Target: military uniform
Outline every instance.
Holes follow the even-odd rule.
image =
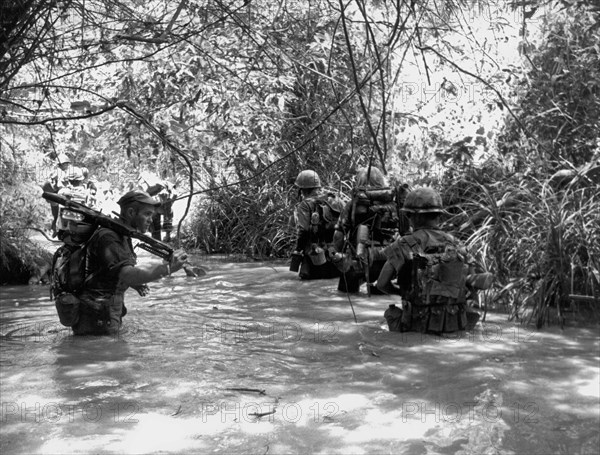
[[[333,265],[329,256],[329,250],[335,230],[335,224],[342,208],[341,203],[334,195],[322,192],[320,179],[316,172],[311,170],[304,170],[299,173],[294,184],[304,195],[303,199],[295,206],[294,217],[296,228],[296,239],[295,252],[290,270],[298,270],[294,264],[294,257],[301,256],[299,271],[300,279],[326,279],[340,276],[340,271]]]
[[[127,313],[124,303],[124,294],[127,288],[122,286],[119,282],[119,273],[123,266],[136,266],[136,257],[129,237],[122,236],[109,229],[101,228],[94,234],[88,247],[89,251],[89,257],[88,262],[89,272],[84,289],[78,296],[80,300],[80,310],[79,321],[72,327],[75,335],[99,335],[116,333],[120,326],[122,317]]]
[[[336,251],[344,254],[343,258],[336,263],[343,273],[337,289],[343,292],[358,292],[361,283],[367,280],[370,284],[376,280],[386,260],[385,256],[381,253],[383,248],[391,243],[397,235],[403,233],[408,230],[408,224],[401,222],[406,218],[399,214],[396,197],[396,190],[388,187],[383,174],[378,168],[372,166],[370,170],[364,168],[358,171],[352,200],[346,204],[336,227],[337,231],[334,237],[334,246]]]
[[[49,180],[45,182],[42,188],[44,192],[53,193],[58,193],[61,188],[68,185],[68,177],[70,170],[68,169],[71,162],[67,155],[61,152],[57,158],[59,168],[54,171],[50,176]],[[59,208],[58,204],[54,202],[50,202],[53,221],[52,220],[51,230],[56,234],[56,225],[59,213]]]
[[[396,314],[396,318],[401,317],[401,325],[396,326],[397,331],[414,331],[439,333],[464,330],[467,326],[466,295],[465,279],[467,274],[467,269],[450,271],[456,275],[456,291],[442,292],[432,296],[430,302],[415,302],[413,290],[415,285],[413,272],[414,268],[414,254],[433,252],[441,252],[450,247],[462,257],[455,267],[466,267],[471,260],[464,246],[460,241],[450,234],[437,229],[420,229],[410,234],[402,237],[394,242],[383,251],[389,264],[393,266],[397,274],[397,283],[400,289],[400,294],[405,303],[404,310],[407,314]]]
[[[320,217],[318,207],[319,204],[326,204],[335,205],[335,209],[339,210],[338,206],[340,202],[330,197],[326,194],[318,194],[318,195],[304,199],[297,205],[294,214],[297,233],[296,245],[295,250],[303,253],[303,256],[299,274],[301,279],[325,279],[338,277],[341,273],[333,264],[329,255],[329,245],[333,242],[334,229],[333,221],[328,229],[324,220],[314,220],[315,214]],[[315,246],[323,250],[321,254],[325,254],[325,262],[320,264],[314,259],[317,255],[314,250]]]
[[[419,187],[407,194],[402,210],[408,213],[414,229],[412,233],[399,238],[383,251],[387,259],[377,281],[377,288],[387,293],[399,293],[404,301],[401,309],[392,304],[384,314],[391,331],[416,331],[437,333],[452,332],[469,328],[477,322],[478,313],[467,313],[466,298],[466,286],[467,277],[473,262],[464,245],[452,235],[439,229],[439,217],[444,211],[440,195],[430,187]],[[398,287],[391,283],[395,276]]]

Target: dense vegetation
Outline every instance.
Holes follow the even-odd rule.
[[[348,191],[356,169],[369,161],[385,170],[392,181],[436,185],[455,215],[448,220],[497,275],[496,301],[509,307],[513,315],[521,316],[526,307],[540,325],[548,318],[550,308],[566,308],[569,294],[599,295],[600,181],[599,105],[600,12],[594,2],[581,0],[481,1],[388,2],[377,0],[332,1],[192,0],[182,2],[122,0],[12,0],[0,6],[0,114],[2,169],[2,266],[8,265],[5,252],[27,240],[11,234],[13,227],[42,226],[35,184],[44,183],[57,153],[66,151],[75,162],[85,165],[97,180],[108,182],[119,192],[136,182],[140,174],[149,171],[177,183],[179,195],[196,194],[188,199],[179,240],[205,251],[280,257],[288,255],[293,229],[289,217],[296,197],[292,184],[299,170],[313,168],[333,191]],[[28,204],[13,203],[24,194]]]

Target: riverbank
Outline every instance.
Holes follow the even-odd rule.
[[[0,236],[1,268],[0,274],[1,278],[0,285],[31,284],[48,283],[52,257],[56,249],[60,246],[62,242],[54,242],[40,231],[30,229],[26,229],[20,232],[5,232]]]

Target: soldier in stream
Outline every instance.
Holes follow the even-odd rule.
[[[157,280],[183,268],[188,256],[183,250],[175,251],[170,261],[147,268],[136,267],[136,258],[130,237],[103,227],[94,230],[84,244],[73,249],[66,248],[65,260],[56,262],[56,254],[53,275],[53,291],[56,297],[56,305],[62,324],[72,327],[75,335],[101,335],[118,333],[122,318],[127,312],[124,302],[124,293],[130,286],[144,296],[147,291],[146,283]],[[122,196],[118,202],[121,221],[133,230],[142,233],[147,231],[159,202],[143,191],[131,191]],[[80,264],[87,263],[83,285],[79,290],[67,289],[59,289],[61,284],[70,282],[67,276],[73,269],[70,265],[76,251],[85,258]],[[86,237],[85,230],[92,226],[81,223],[80,237]],[[77,236],[77,226],[72,227],[73,236]]]
[[[329,250],[332,241],[336,223],[342,208],[342,203],[334,194],[323,191],[320,178],[314,170],[303,170],[297,176],[295,184],[302,199],[295,207],[294,216],[297,234],[295,250],[292,254],[291,271],[299,271],[300,279],[306,280],[313,279],[325,279],[337,277],[341,274],[331,261]]]
[[[390,305],[384,315],[391,331],[415,331],[439,334],[473,328],[479,318],[479,314],[467,309],[466,297],[468,280],[478,275],[468,275],[474,270],[473,260],[463,243],[451,234],[440,230],[440,218],[444,211],[440,195],[430,187],[418,187],[407,195],[403,208],[413,228],[413,232],[398,239],[383,251],[387,259],[377,281],[378,289],[387,294],[400,294],[402,306]],[[478,277],[486,277],[479,286],[483,289],[491,285],[491,274],[482,274]]]
[[[390,187],[382,171],[373,165],[358,170],[351,199],[345,206],[336,225],[333,242],[335,250],[333,261],[342,273],[338,285],[338,290],[344,292],[358,292],[361,283],[366,281],[368,293],[378,290],[371,285],[377,278],[386,260],[381,251],[399,236],[408,232],[408,220],[399,210],[407,192],[407,186]]]
[[[53,193],[58,193],[60,189],[67,186],[68,182],[67,178],[69,174],[69,169],[71,166],[71,159],[64,153],[60,153],[57,157],[57,169],[51,174],[49,178],[42,186],[43,191]],[[59,213],[59,206],[55,203],[51,203],[51,210],[53,219],[51,227],[52,234],[56,235],[57,230],[56,226]]]

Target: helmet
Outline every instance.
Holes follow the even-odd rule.
[[[63,153],[60,153],[57,157],[58,164],[70,164],[71,162],[71,161],[67,154]]]
[[[441,197],[437,191],[429,187],[417,187],[407,195],[402,210],[411,213],[444,213],[444,211]]]
[[[74,167],[68,175],[66,180],[73,181],[83,181],[84,179],[84,175],[81,169],[82,168]]]
[[[318,188],[321,187],[321,183],[320,179],[318,175],[315,171],[311,170],[302,170],[298,175],[295,182],[295,185],[302,189]]]
[[[362,187],[366,187],[385,188],[387,184],[385,177],[380,169],[371,165],[370,172],[368,168],[361,168],[357,173],[355,180],[355,186],[358,188]]]

